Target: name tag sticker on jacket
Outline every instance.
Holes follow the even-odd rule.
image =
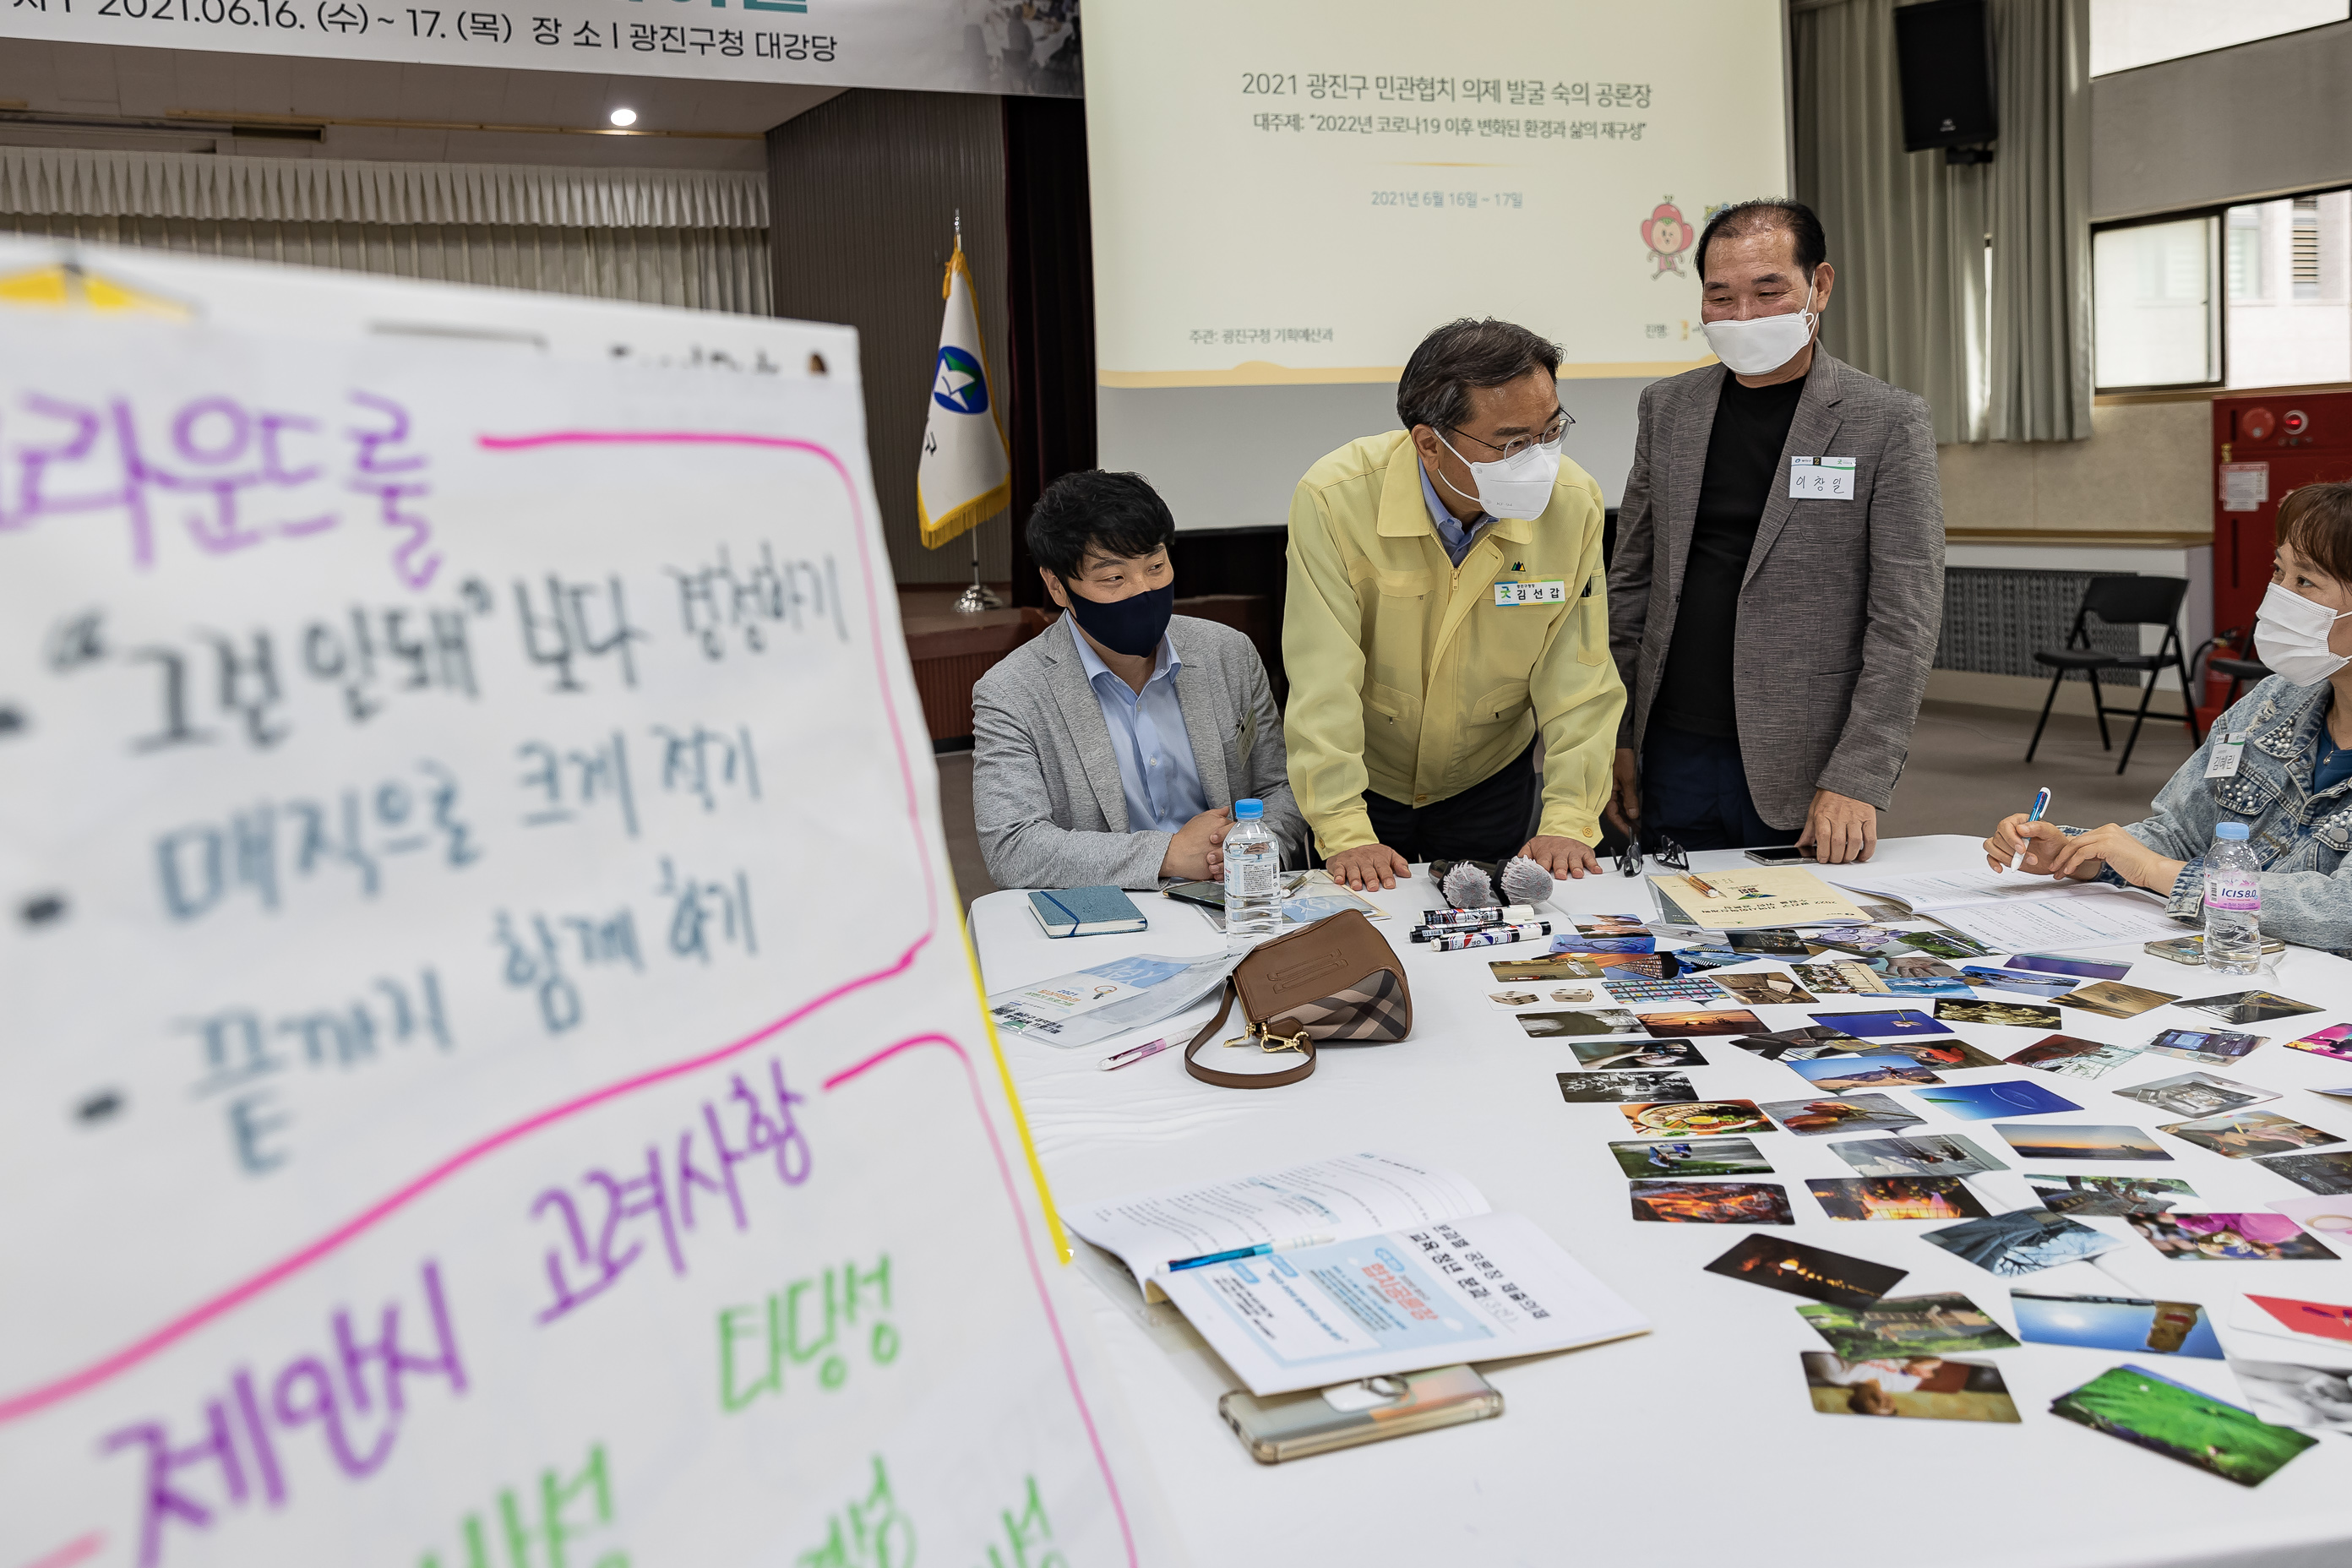
[[[1555,605],[1566,603],[1565,580],[1538,581],[1497,582],[1494,584],[1495,602],[1496,605],[1506,607],[1536,605]]]
[[[2204,777],[2210,779],[2233,777],[2238,771],[2247,737],[2243,731],[2215,737]]]
[[[1791,460],[1790,494],[1792,498],[1849,500],[1853,498],[1857,459],[1836,457],[1793,457]]]

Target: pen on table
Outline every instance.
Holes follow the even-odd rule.
[[[2045,786],[2039,790],[2028,816],[2026,826],[2042,821],[2051,801],[2051,790]],[[2021,832],[2021,844],[2008,869],[2014,871],[2020,869],[2032,841]]]
[[[1685,880],[1688,885],[1706,898],[1719,900],[1726,898],[1724,894],[1696,875],[1685,874]]]
[[[1170,1271],[1179,1271],[1276,1252],[1332,1244],[1337,1238],[1328,1235],[1318,1235],[1270,1243],[1265,1243],[1181,1259],[1171,1260],[1167,1266]]]
[[[1115,1053],[1100,1060],[1097,1065],[1100,1069],[1109,1070],[1133,1064],[1169,1047],[1169,1041],[1163,1037]]]

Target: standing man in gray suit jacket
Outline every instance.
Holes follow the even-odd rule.
[[[1838,361],[1815,345],[1834,279],[1819,218],[1795,201],[1756,201],[1727,207],[1710,221],[1696,244],[1704,331],[1721,363],[1653,384],[1642,394],[1634,464],[1624,492],[1609,583],[1612,649],[1630,698],[1621,730],[1611,813],[1627,831],[1698,849],[1799,844],[1829,864],[1867,859],[1906,758],[1940,627],[1944,542],[1936,447],[1925,402]]]
[[[1051,889],[1099,885],[1151,889],[1163,879],[1222,879],[1222,846],[1234,800],[1257,798],[1288,863],[1297,863],[1304,829],[1287,779],[1283,731],[1261,658],[1246,636],[1220,623],[1173,615],[1172,513],[1140,476],[1092,470],[1064,476],[1042,495],[1027,523],[1027,542],[1049,595],[1066,616],[992,668],[974,688],[974,815],[984,862],[999,887]]]

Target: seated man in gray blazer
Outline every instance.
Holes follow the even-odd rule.
[[[1257,798],[1289,864],[1300,863],[1303,826],[1288,784],[1282,728],[1261,658],[1246,636],[1220,623],[1173,615],[1172,512],[1139,475],[1091,470],[1065,475],[1042,495],[1027,522],[1027,545],[1054,603],[1069,613],[991,669],[974,688],[973,816],[989,875],[1000,888],[1157,887],[1163,879],[1219,880],[1234,800]]]

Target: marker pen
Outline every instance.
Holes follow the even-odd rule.
[[[1429,938],[1429,945],[1434,951],[1454,951],[1493,945],[1506,945],[1551,934],[1551,921],[1534,921],[1517,924],[1497,926],[1474,931],[1441,934]]]

